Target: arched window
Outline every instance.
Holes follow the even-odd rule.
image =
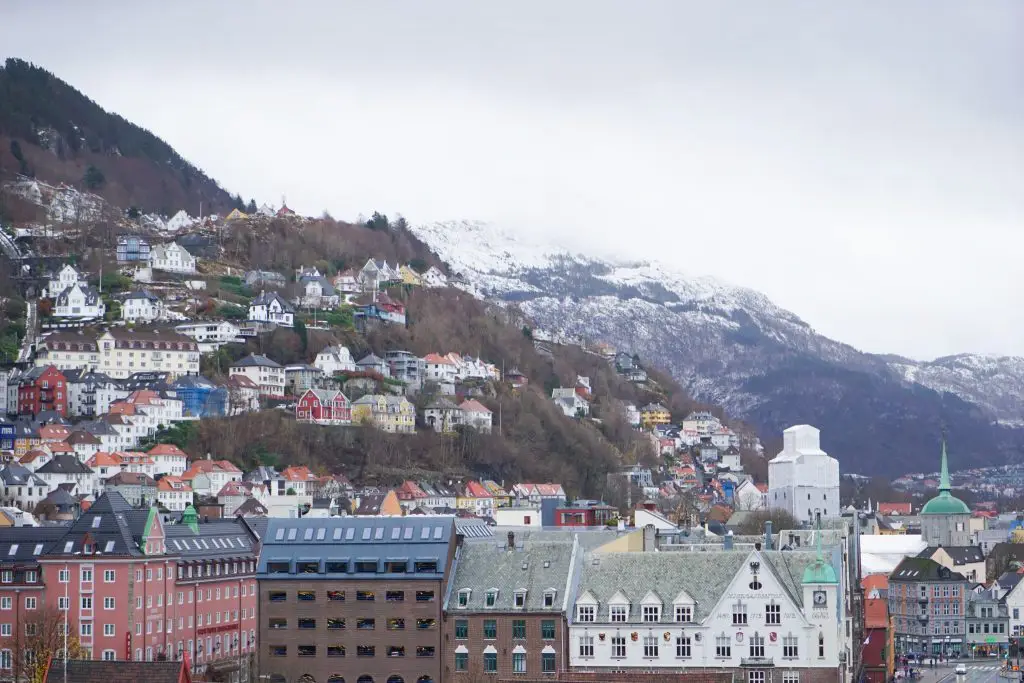
[[[373,677],[368,675],[363,675],[358,678],[357,683],[374,683]]]
[[[387,683],[404,683],[404,679],[398,675],[392,675],[387,679]]]
[[[433,683],[433,680],[431,676],[427,675],[423,675],[417,679],[417,683]]]
[[[327,683],[345,683],[344,677],[338,674],[333,674],[327,678]]]

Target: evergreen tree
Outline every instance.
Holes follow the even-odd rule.
[[[375,211],[370,219],[366,223],[367,227],[372,230],[388,230],[390,226],[387,216]]]
[[[258,211],[258,209],[254,199],[250,199],[248,204],[245,209],[247,213],[254,214]]]
[[[97,189],[105,184],[105,177],[99,169],[92,165],[91,165],[86,169],[83,180],[88,189],[93,190]]]

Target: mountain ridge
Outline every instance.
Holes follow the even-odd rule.
[[[506,230],[470,220],[412,226],[413,232],[465,279],[466,289],[479,296],[519,307],[540,326],[565,336],[605,341],[658,362],[699,400],[721,404],[731,413],[773,434],[796,422],[814,422],[835,440],[840,450],[877,453],[872,457],[856,456],[859,470],[897,474],[915,467],[932,470],[940,432],[948,430],[952,446],[961,446],[967,461],[998,464],[1019,457],[1021,434],[993,423],[1017,424],[1018,396],[1024,396],[1024,359],[1011,358],[995,370],[981,355],[963,354],[927,362],[864,352],[820,334],[799,316],[780,307],[759,292],[706,277],[688,277],[661,263],[632,261],[625,264],[586,256],[553,245],[527,246]],[[983,378],[1000,376],[999,390],[990,389]],[[858,415],[859,425],[842,416]]]

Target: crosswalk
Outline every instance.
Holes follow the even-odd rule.
[[[965,667],[969,670],[984,671],[994,671],[1002,669],[1002,667],[998,665],[968,665]]]

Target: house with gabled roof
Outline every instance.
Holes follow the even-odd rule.
[[[293,327],[295,310],[293,306],[284,299],[276,292],[262,292],[250,302],[248,312],[248,321],[270,323],[285,327]]]
[[[121,318],[128,322],[138,322],[147,323],[163,319],[167,315],[163,300],[145,289],[130,292],[122,302],[121,311]]]
[[[308,389],[300,397],[296,404],[295,411],[296,421],[327,425],[351,424],[351,403],[344,393],[338,390]]]
[[[86,284],[79,282],[68,287],[56,295],[53,311],[54,317],[63,318],[90,319],[97,319],[102,318],[106,311],[106,306],[98,290]]]

